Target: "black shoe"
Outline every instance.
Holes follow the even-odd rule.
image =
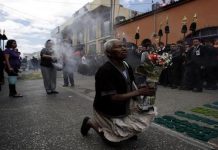
[[[217,90],[217,86],[212,86],[210,87],[205,87],[206,90]]]
[[[130,138],[128,139],[133,140],[137,140],[139,138],[137,137],[139,136],[135,135]]]
[[[68,87],[68,85],[63,85],[63,87]]]
[[[204,90],[197,88],[195,88],[191,91],[196,92],[202,92]]]
[[[15,95],[9,94],[10,97],[19,98],[19,97],[23,97],[23,95],[19,94],[13,94]]]
[[[81,130],[80,130],[82,135],[85,136],[87,136],[88,132],[90,128],[91,127],[87,124],[89,119],[91,119],[89,117],[85,117],[82,123]]]
[[[179,90],[187,90],[188,91],[193,89],[190,87],[180,87]]]
[[[47,94],[50,95],[53,93],[50,91],[48,91]]]
[[[51,91],[52,94],[58,94],[60,92],[55,91]]]
[[[178,87],[176,85],[172,85],[171,88],[172,89],[176,89]]]

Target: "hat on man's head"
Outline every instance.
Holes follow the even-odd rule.
[[[201,38],[197,37],[193,37],[192,40],[193,42],[193,40],[197,40],[201,41]]]
[[[145,39],[141,42],[141,46],[146,47],[150,46],[152,43],[150,39]]]

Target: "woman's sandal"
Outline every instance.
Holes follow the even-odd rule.
[[[23,97],[23,95],[22,95],[18,93],[18,94],[13,95],[13,97],[18,98],[19,97]]]

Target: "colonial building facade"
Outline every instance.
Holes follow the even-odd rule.
[[[58,27],[52,31],[52,35],[60,42],[66,39],[71,41],[71,43],[75,50],[82,47],[86,54],[92,54],[101,53],[103,48],[102,48],[104,41],[114,36],[113,26],[114,24],[132,17],[136,14],[136,12],[123,7],[119,4],[119,0],[95,0],[92,2],[87,4],[83,7],[73,14],[72,18],[68,20],[62,25]]]
[[[161,37],[161,41],[165,43],[166,41],[165,27],[168,21],[170,32],[168,35],[168,43],[172,43],[185,38],[188,40],[194,37],[189,29],[192,22],[197,20],[196,25],[197,23],[196,33],[194,36],[201,38],[209,38],[211,39],[218,38],[218,16],[216,12],[218,4],[218,0],[180,0],[163,7],[158,8],[154,10],[140,15],[130,19],[117,24],[115,25],[116,31],[116,37],[121,38],[125,38],[129,42],[136,43],[135,35],[137,31],[139,33],[138,46],[144,38],[150,38],[154,42],[158,43],[160,39],[157,34],[161,28],[163,32],[163,36]],[[187,33],[181,33],[181,29],[185,23],[187,27]]]

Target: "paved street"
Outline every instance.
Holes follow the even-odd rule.
[[[92,104],[94,93],[94,76],[89,77],[76,74],[75,77],[76,80],[74,88],[66,87],[62,88],[62,78],[58,77],[58,90],[60,93],[56,95],[46,95],[41,79],[37,80],[19,80],[17,88],[24,96],[23,98],[8,98],[8,92],[7,85],[3,86],[3,90],[0,94],[0,150],[13,149],[52,149],[50,150],[59,149],[79,149],[83,150],[87,149],[91,150],[114,149],[125,149],[170,150],[186,150],[209,149],[211,148],[208,144],[195,140],[154,124],[144,133],[140,134],[137,141],[127,141],[114,148],[105,144],[95,132],[91,130],[90,134],[85,138],[82,137],[80,133],[80,128],[83,117],[87,115],[91,116],[92,112]],[[197,106],[217,101],[218,97],[217,91],[204,91],[204,93],[195,93],[176,90],[172,90],[168,88],[159,87],[157,94],[157,105],[159,109],[159,115],[171,114],[178,110],[189,110]]]

